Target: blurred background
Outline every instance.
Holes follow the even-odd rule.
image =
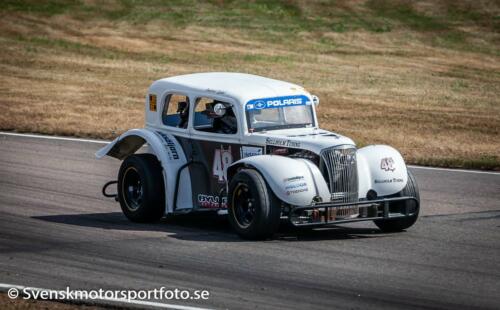
[[[279,1],[173,1],[109,0],[17,1],[1,0],[0,8],[0,130],[111,139],[129,128],[144,126],[143,102],[148,86],[156,79],[179,74],[209,71],[233,71],[251,73],[301,84],[321,99],[318,115],[322,127],[351,137],[360,145],[386,143],[398,148],[410,163],[426,165],[500,170],[500,1],[475,0],[413,1],[384,0],[358,1],[297,0]]]

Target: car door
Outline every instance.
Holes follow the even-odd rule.
[[[191,134],[189,155],[193,162],[190,166],[191,184],[193,196],[193,205],[199,209],[227,208],[227,194],[225,193],[227,178],[227,168],[234,162],[241,158],[240,153],[240,120],[237,107],[232,99],[213,96],[200,95],[195,97],[190,129]],[[221,117],[215,115],[211,109],[217,103],[221,103],[226,106],[225,115]],[[230,118],[229,125],[219,125]]]

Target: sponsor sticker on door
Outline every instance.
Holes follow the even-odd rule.
[[[242,146],[240,150],[240,154],[241,158],[243,158],[261,155],[263,154],[263,148],[261,147],[246,146]]]

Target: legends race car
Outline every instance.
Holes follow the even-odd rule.
[[[241,237],[249,239],[263,239],[273,235],[282,221],[286,221],[295,226],[318,226],[359,221],[373,221],[383,231],[400,231],[414,225],[419,213],[419,196],[417,184],[398,151],[387,145],[374,145],[358,148],[352,140],[342,135],[319,128],[315,109],[320,100],[298,85],[254,75],[235,73],[199,73],[171,77],[155,81],[149,88],[145,101],[145,128],[128,130],[96,153],[98,159],[106,155],[123,160],[118,173],[118,180],[109,182],[103,188],[103,193],[118,200],[126,217],[135,222],[147,222],[159,220],[163,216],[211,210],[228,217],[233,228]],[[117,195],[107,194],[107,186],[117,182]]]

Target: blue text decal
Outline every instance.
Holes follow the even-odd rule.
[[[311,105],[312,103],[307,96],[303,95],[296,95],[294,96],[286,96],[269,98],[255,99],[248,101],[246,105],[246,109],[247,111],[264,109],[285,107],[307,105]]]

